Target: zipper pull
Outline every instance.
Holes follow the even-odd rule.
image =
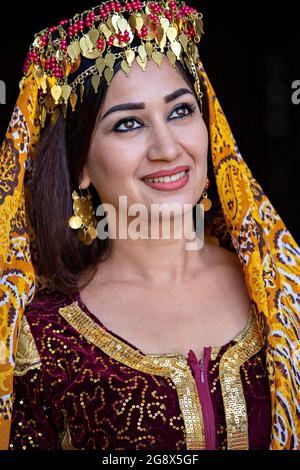
[[[199,362],[200,369],[200,373],[201,381],[203,384],[205,380],[204,379],[204,367],[203,362],[201,359]]]

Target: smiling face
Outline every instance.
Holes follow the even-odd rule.
[[[207,173],[208,132],[199,109],[196,97],[179,70],[171,65],[165,56],[160,67],[150,60],[144,72],[135,62],[128,78],[122,71],[115,74],[100,110],[84,168],[80,188],[85,189],[92,183],[103,203],[113,204],[118,212],[119,195],[127,196],[128,206],[135,203],[142,203],[150,210],[151,204],[174,203],[195,205],[199,200],[204,189]],[[188,168],[188,174],[175,183],[145,182],[144,178],[151,174],[165,170],[173,170],[177,167],[186,167],[174,171],[175,174]]]

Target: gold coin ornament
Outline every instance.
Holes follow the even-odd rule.
[[[58,102],[62,94],[62,88],[58,85],[54,85],[51,89],[51,93],[55,101],[55,104],[58,104]]]
[[[100,76],[97,74],[92,77],[92,84],[95,91],[96,94],[98,92],[98,88],[100,83]]]
[[[121,63],[121,67],[124,72],[125,72],[127,76],[130,74],[131,69],[127,61],[125,60],[124,59]]]
[[[211,209],[212,205],[212,204],[211,200],[207,198],[204,198],[201,200],[201,204],[203,204],[203,209],[205,212]]]
[[[79,196],[78,192],[74,190],[72,194],[73,202],[73,211],[74,215],[69,218],[69,225],[72,229],[77,230],[77,238],[85,244],[89,245],[97,238],[97,234],[95,226],[97,222],[95,217],[92,203],[92,199],[90,193],[88,192],[87,196]]]
[[[95,227],[91,227],[89,230],[89,232],[93,240],[96,239],[97,235],[97,232]]]
[[[135,52],[130,49],[126,51],[125,52],[126,59],[127,61],[129,66],[131,66],[135,58]]]
[[[75,229],[79,229],[81,227],[82,223],[82,219],[78,216],[72,216],[69,220],[69,224],[71,228]]]

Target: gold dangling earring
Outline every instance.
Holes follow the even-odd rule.
[[[204,190],[202,194],[202,199],[200,200],[200,204],[203,204],[203,210],[206,212],[211,209],[212,205],[212,201],[208,198],[207,189],[208,189],[210,182],[208,177],[206,180],[206,184]]]
[[[83,242],[85,245],[89,245],[96,239],[97,235],[96,228],[96,219],[94,213],[91,197],[89,190],[87,196],[82,196],[81,188],[79,188],[81,195],[80,197],[77,192],[73,191],[72,195],[73,201],[73,210],[74,214],[69,220],[69,226],[73,229],[78,230],[77,236],[79,240]]]

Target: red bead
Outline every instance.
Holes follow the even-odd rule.
[[[104,46],[104,42],[103,39],[98,39],[97,44],[98,49],[102,50]]]

